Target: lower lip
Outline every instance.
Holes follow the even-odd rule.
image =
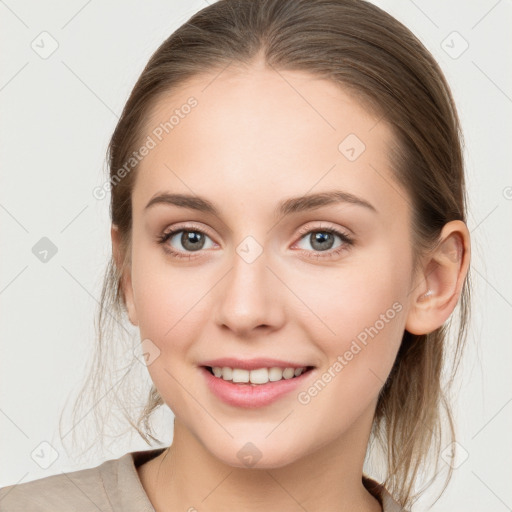
[[[255,385],[248,383],[234,383],[215,376],[205,367],[199,367],[206,379],[207,384],[211,392],[221,400],[230,405],[238,407],[253,408],[261,407],[273,403],[282,396],[293,391],[305,381],[313,371],[313,369],[308,370],[297,377]]]

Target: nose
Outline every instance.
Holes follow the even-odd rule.
[[[236,336],[242,338],[249,338],[261,335],[263,330],[269,333],[281,328],[285,320],[285,309],[283,293],[286,289],[270,266],[270,262],[264,250],[253,262],[242,252],[232,251],[231,267],[217,288],[215,299],[216,306],[215,313],[215,320],[222,329],[229,329]]]

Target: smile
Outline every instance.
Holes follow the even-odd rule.
[[[250,383],[254,385],[260,385],[285,379],[289,379],[300,376],[309,367],[300,367],[296,368],[290,367],[286,368],[274,367],[249,370],[237,368],[225,367],[207,367],[215,377],[221,378],[227,381],[231,381],[234,383]]]
[[[316,373],[315,367],[310,366],[281,368],[277,367],[263,367],[250,370],[238,368],[209,366],[200,366],[199,369],[206,380],[206,384],[210,392],[214,397],[231,406],[245,408],[255,408],[267,406],[285,396],[290,396],[291,392],[304,385],[311,376]]]

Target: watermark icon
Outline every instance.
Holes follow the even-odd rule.
[[[453,59],[457,59],[469,48],[469,44],[465,38],[457,31],[452,31],[441,43],[441,48]]]
[[[237,452],[237,456],[239,459],[245,466],[250,467],[254,466],[262,457],[262,453],[252,442],[248,442]]]
[[[503,195],[505,199],[510,200],[512,199],[512,186],[508,186],[503,189]]]
[[[142,341],[140,346],[142,350],[142,353],[139,352],[140,350],[139,346],[135,347],[133,352],[136,358],[145,366],[149,366],[160,356],[161,352],[158,346],[150,339],[147,338]]]
[[[46,31],[42,31],[31,43],[31,47],[35,53],[39,54],[39,57],[45,60],[49,58],[58,48],[59,44],[55,38],[51,34]]]
[[[342,355],[338,355],[334,363],[324,372],[317,379],[307,390],[299,392],[297,396],[298,401],[303,405],[309,404],[313,398],[319,394],[341,371],[363,348],[367,346],[369,338],[373,339],[389,322],[395,318],[396,314],[402,311],[403,307],[401,303],[397,301],[384,313],[382,313],[372,326],[367,327],[356,336],[352,341],[350,347]]]
[[[43,263],[49,262],[58,251],[57,247],[50,239],[46,237],[42,237],[32,248],[32,253]]]
[[[31,453],[31,457],[37,465],[44,469],[48,469],[57,459],[59,455],[58,451],[49,443],[46,441],[42,441]]]
[[[92,192],[93,197],[98,200],[103,200],[111,189],[120,183],[122,179],[126,177],[164,138],[168,134],[184,119],[189,115],[193,108],[197,106],[198,102],[196,98],[192,96],[188,98],[186,103],[177,108],[167,121],[161,123],[153,129],[144,142],[136,151],[133,151],[131,155],[124,164],[102,186],[95,187]]]
[[[469,454],[465,448],[458,442],[454,441],[447,446],[441,453],[441,457],[447,465],[448,464],[451,468],[455,469],[459,468],[468,458]]]
[[[355,161],[365,151],[366,147],[362,140],[353,133],[350,133],[338,146],[338,150],[351,162]]]
[[[251,263],[255,261],[263,252],[262,246],[257,242],[255,238],[249,235],[237,246],[236,251],[239,256],[247,263]]]

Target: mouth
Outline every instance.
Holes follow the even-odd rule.
[[[199,369],[205,380],[206,385],[212,396],[230,406],[240,408],[260,408],[271,404],[279,400],[293,397],[293,391],[300,387],[306,387],[308,383],[317,374],[315,366],[262,366],[249,369],[224,366],[202,365]]]
[[[259,386],[278,381],[295,379],[310,372],[315,367],[311,366],[291,367],[263,367],[251,370],[239,368],[212,366],[203,366],[210,374],[217,378],[234,384],[243,385]]]

